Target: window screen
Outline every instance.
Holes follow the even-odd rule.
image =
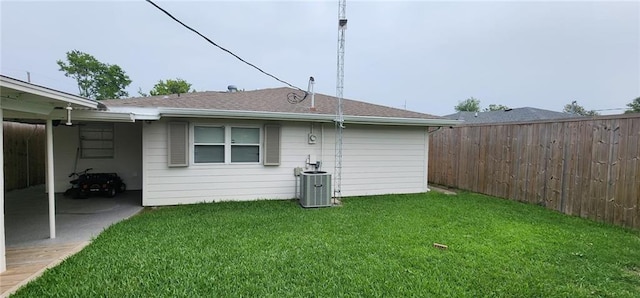
[[[225,163],[225,127],[198,126],[194,126],[194,163]]]
[[[260,128],[247,128],[231,127],[231,162],[260,162]]]

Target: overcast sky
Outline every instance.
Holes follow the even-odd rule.
[[[640,94],[640,2],[514,2],[348,1],[344,93],[347,98],[438,115],[451,114],[459,101],[472,97],[480,99],[483,107],[493,103],[506,105],[513,108],[526,106],[561,111],[564,105],[574,100],[588,109],[622,108]],[[75,49],[91,54],[104,63],[116,64],[123,68],[133,81],[128,90],[131,96],[137,95],[138,87],[147,93],[159,79],[182,78],[191,83],[196,90],[225,90],[230,83],[246,90],[278,87],[282,84],[254,70],[193,34],[144,1],[42,2],[9,1],[1,0],[0,4],[1,22],[1,43],[0,70],[2,74],[26,80],[26,71],[31,72],[31,82],[77,94],[77,84],[58,70],[56,60],[65,58],[65,53]],[[316,78],[316,92],[335,96],[337,47],[337,1],[265,1],[245,2],[197,1],[156,1],[159,5],[216,42],[267,71],[306,90],[309,75]],[[601,111],[605,114],[620,113],[624,111]]]

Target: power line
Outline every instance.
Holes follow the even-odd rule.
[[[291,84],[265,71],[253,64],[243,59],[234,53],[227,49],[219,45],[207,37],[196,30],[187,25],[175,17],[170,13],[150,0],[145,1],[149,3],[161,11],[175,21],[183,26],[201,37],[211,44],[226,52],[242,62],[254,68],[260,72],[282,83],[287,85],[292,88],[296,89],[305,93],[304,96],[300,100],[300,96],[294,93],[288,97],[289,102],[294,103],[302,102],[307,96],[307,92],[302,89]]]
[[[629,108],[611,108],[607,109],[602,109],[592,110],[595,111],[606,111],[621,110],[626,110]]]

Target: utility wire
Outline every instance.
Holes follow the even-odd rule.
[[[300,96],[294,93],[290,93],[287,97],[290,103],[298,103],[303,101],[307,97],[308,93],[304,90],[289,83],[263,70],[255,65],[243,59],[234,53],[227,49],[219,45],[207,37],[196,30],[187,25],[175,17],[170,13],[150,0],[145,0],[150,4],[158,9],[175,21],[183,26],[201,37],[211,44],[226,52],[242,62],[254,68],[260,72],[290,87],[298,90],[304,92],[304,96],[300,99]]]
[[[606,111],[621,110],[626,110],[629,108],[610,108],[606,109],[602,109],[592,110],[595,111]]]

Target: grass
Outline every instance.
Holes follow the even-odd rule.
[[[447,296],[576,297],[593,296],[616,297],[637,297],[640,292],[640,232],[601,224],[547,210],[541,207],[467,193],[451,196],[431,193],[426,194],[347,198],[341,208],[303,209],[294,201],[267,201],[206,204],[161,208],[143,213],[109,228],[82,251],[46,273],[16,293],[16,297],[63,296],[68,297],[111,296],[259,296],[282,297],[318,296]],[[447,250],[433,248],[433,242],[449,245]]]

